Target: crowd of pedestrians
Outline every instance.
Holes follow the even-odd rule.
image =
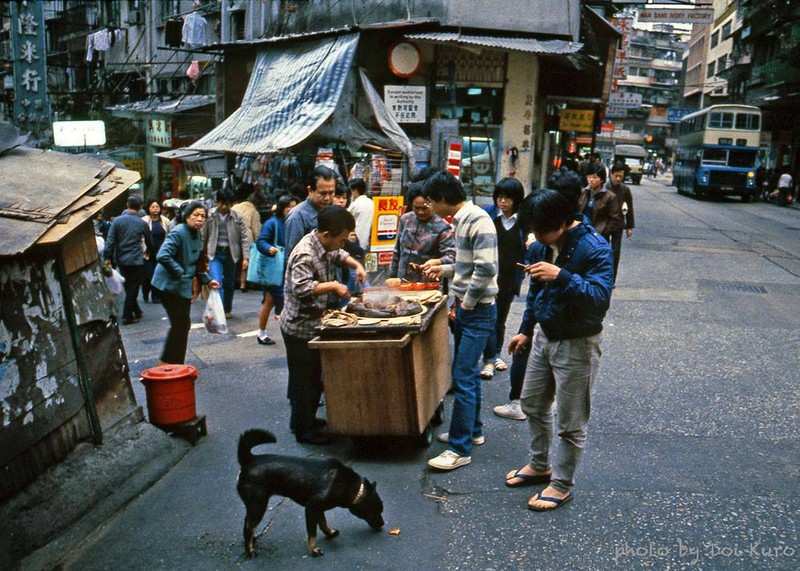
[[[454,351],[452,362],[453,407],[449,430],[437,436],[448,448],[427,462],[433,470],[453,470],[469,464],[475,447],[485,443],[482,418],[482,383],[509,369],[509,402],[492,407],[497,416],[527,423],[531,436],[531,455],[526,464],[507,473],[505,483],[509,487],[543,484],[544,489],[530,499],[529,508],[540,511],[558,508],[572,498],[573,478],[583,452],[591,406],[591,388],[599,366],[602,324],[617,274],[623,233],[631,238],[634,226],[633,201],[621,165],[612,166],[609,181],[601,164],[587,164],[583,185],[579,175],[564,168],[552,177],[547,188],[526,194],[520,181],[509,176],[496,182],[491,204],[483,209],[469,200],[461,182],[450,173],[426,169],[408,185],[407,212],[400,219],[389,276],[413,281],[440,280],[452,296]],[[363,258],[370,246],[374,208],[363,180],[355,179],[346,186],[333,168],[315,166],[303,200],[289,193],[280,196],[264,224],[250,199],[251,185],[217,190],[213,207],[201,201],[188,201],[170,221],[157,201],[149,201],[143,213],[141,197],[129,196],[125,211],[106,227],[104,258],[126,277],[122,324],[134,324],[143,315],[137,299],[141,287],[144,300],[162,304],[170,323],[159,364],[185,362],[192,304],[203,286],[220,290],[226,318],[234,318],[234,290],[248,287],[246,276],[251,255],[269,258],[284,253],[283,280],[264,287],[256,342],[264,346],[277,345],[268,332],[273,309],[287,356],[290,427],[299,443],[321,445],[331,441],[324,419],[316,418],[322,392],[321,355],[308,344],[325,310],[340,308],[342,301],[368,281]],[[511,305],[527,279],[528,290],[521,328],[507,340],[505,325]]]

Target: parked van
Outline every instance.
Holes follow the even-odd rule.
[[[630,176],[631,181],[635,184],[640,184],[644,171],[644,165],[649,155],[647,151],[644,147],[636,145],[625,145],[621,144],[615,146],[614,153],[614,162],[624,164],[627,168],[626,177]]]

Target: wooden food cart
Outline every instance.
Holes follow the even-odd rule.
[[[434,424],[440,424],[444,397],[451,384],[450,335],[448,324],[447,299],[443,298],[427,307],[418,325],[393,325],[391,318],[383,323],[337,327],[319,327],[309,346],[320,350],[328,425],[330,433],[353,436],[356,442],[375,436],[392,436],[411,437],[427,447],[432,441]]]

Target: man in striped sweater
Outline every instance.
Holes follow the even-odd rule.
[[[452,216],[455,231],[456,255],[455,264],[441,265],[440,260],[429,260],[423,268],[427,277],[446,277],[452,280],[450,288],[456,298],[455,328],[455,353],[452,366],[452,378],[455,399],[449,432],[438,436],[439,441],[449,443],[447,450],[428,461],[429,467],[440,470],[452,470],[470,463],[473,445],[483,444],[485,440],[481,420],[481,381],[479,371],[479,362],[488,338],[495,328],[498,261],[497,252],[497,237],[494,223],[486,212],[467,199],[461,182],[450,173],[440,172],[429,178],[424,190],[436,213],[441,217]]]

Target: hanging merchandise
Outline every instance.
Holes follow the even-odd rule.
[[[386,155],[375,153],[372,156],[369,180],[369,187],[373,195],[388,196],[395,196],[400,195],[402,191],[403,169],[402,157],[390,157]]]
[[[206,37],[207,21],[199,12],[190,12],[185,18],[182,29],[182,39],[183,43],[190,47],[206,46]]]

